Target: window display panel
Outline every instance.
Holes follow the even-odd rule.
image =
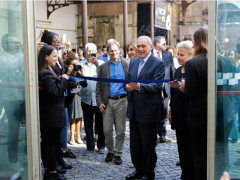
[[[240,27],[240,1],[217,1],[216,28],[216,84],[217,94],[216,101],[216,134],[215,159],[216,179],[219,179],[223,171],[228,171],[232,177],[240,177],[240,144],[239,135],[240,127],[239,129],[240,109],[240,46],[240,35],[238,31]]]
[[[18,172],[21,176],[22,179],[28,179],[28,166],[27,155],[26,132],[26,121],[25,98],[24,73],[23,39],[22,24],[22,10],[21,1],[0,1],[0,22],[1,26],[0,31],[0,38],[1,42],[0,49],[0,155],[0,179],[3,177],[10,176]]]

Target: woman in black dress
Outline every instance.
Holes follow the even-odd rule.
[[[187,117],[190,99],[189,99],[188,95],[184,94],[182,86],[180,82],[172,81],[168,83],[171,85],[171,95],[170,106],[168,114],[168,118],[171,123],[171,128],[176,131],[177,142],[180,162],[181,167],[182,171],[181,179],[185,180],[192,179],[192,175],[193,159],[191,147],[190,131],[187,122]],[[183,41],[177,45],[177,58],[178,62],[181,66],[175,71],[174,79],[177,80],[185,78],[185,65],[188,60],[192,57],[193,51],[193,45],[191,41]]]
[[[66,179],[64,175],[59,175],[56,171],[56,165],[58,154],[62,153],[60,148],[58,148],[60,144],[60,133],[65,123],[66,118],[65,115],[64,93],[68,86],[68,79],[71,74],[73,69],[72,64],[68,69],[67,74],[63,74],[61,77],[53,71],[53,69],[58,59],[57,50],[53,46],[47,45],[42,47],[39,53],[38,58],[39,87],[39,99],[40,117],[41,143],[41,154],[43,165],[46,170],[44,176],[44,180],[52,180],[50,179],[58,180],[62,180]]]
[[[187,121],[188,121],[188,125],[190,129],[191,142],[192,142],[193,157],[194,165],[193,163],[194,180],[203,180],[207,179],[207,93],[208,87],[207,89],[208,69],[208,30],[204,28],[199,28],[194,32],[193,39],[193,43],[194,51],[193,58],[188,61],[185,66],[186,75],[185,80],[185,84],[184,91],[190,98],[190,102]]]

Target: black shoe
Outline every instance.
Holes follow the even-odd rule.
[[[56,173],[48,173],[48,172],[44,174],[43,180],[66,180],[66,177],[63,175]]]
[[[112,153],[107,153],[107,155],[105,159],[106,162],[109,162],[113,160],[114,154]]]
[[[170,143],[172,141],[170,139],[166,139],[165,136],[161,136],[159,139],[159,143]]]
[[[139,180],[154,180],[155,178],[155,173],[154,173],[150,175],[145,175]]]
[[[65,159],[61,158],[57,160],[58,165],[62,166],[62,168],[67,169],[72,169],[72,165],[67,164],[64,160]]]
[[[120,156],[115,156],[115,164],[118,165],[122,164],[122,160]]]
[[[57,173],[61,174],[65,174],[66,173],[66,169],[63,169],[62,166],[58,165],[57,164],[56,169]]]
[[[63,157],[70,158],[76,158],[76,155],[72,153],[70,149],[66,150],[68,151],[62,153],[63,155]]]
[[[180,166],[180,162],[179,160],[176,164],[176,166]]]
[[[161,143],[165,143],[166,142],[166,138],[163,136],[161,136],[160,139],[159,143],[160,142]]]
[[[135,171],[136,172],[134,172],[131,174],[125,177],[125,180],[130,180],[139,179],[143,177],[143,173]]]

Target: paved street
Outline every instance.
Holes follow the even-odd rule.
[[[129,146],[129,125],[127,120],[126,140],[125,141],[122,159],[123,159],[123,165],[115,165],[114,162],[107,163],[104,161],[106,154],[103,155],[96,152],[90,156],[83,156],[83,152],[87,149],[85,144],[69,146],[72,151],[77,155],[77,159],[64,159],[69,163],[73,165],[73,169],[67,171],[66,176],[68,180],[76,179],[81,180],[121,180],[126,178],[124,177],[134,171],[134,168],[129,168],[128,165],[131,161]],[[170,125],[167,125],[167,138],[171,139],[171,143],[159,143],[157,146],[157,154],[158,158],[157,165],[155,170],[156,174],[156,180],[170,180],[179,179],[181,173],[181,168],[176,166],[176,163],[178,160],[177,146],[176,141],[175,132],[170,129]],[[82,132],[82,139],[84,135]]]

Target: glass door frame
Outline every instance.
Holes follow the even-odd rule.
[[[209,0],[208,5],[208,117],[208,128],[207,133],[208,131],[207,152],[207,179],[210,180],[214,180],[215,178],[215,134],[216,106],[216,49],[215,45],[216,39],[216,1],[214,0]]]
[[[37,71],[38,73],[37,62],[36,42],[35,31],[36,27],[35,22],[35,1],[21,1],[22,3],[23,30],[24,34],[23,35],[24,57],[24,65],[25,87],[25,92],[26,114],[27,138],[27,144],[28,166],[28,179],[37,179],[35,180],[41,179],[41,175],[40,146],[39,109],[38,96],[38,76]]]
[[[34,1],[21,1],[23,10],[23,32],[25,32],[24,37],[24,59],[25,81],[26,112],[27,138],[28,160],[28,179],[41,179],[40,145],[39,117],[38,94],[37,55],[36,49],[35,24],[35,5]],[[209,31],[208,38],[208,101],[208,128],[207,171],[207,179],[211,180],[215,179],[215,126],[216,110],[215,106],[216,98],[216,55],[215,43],[216,27],[216,1],[209,1],[208,16],[208,27]]]

